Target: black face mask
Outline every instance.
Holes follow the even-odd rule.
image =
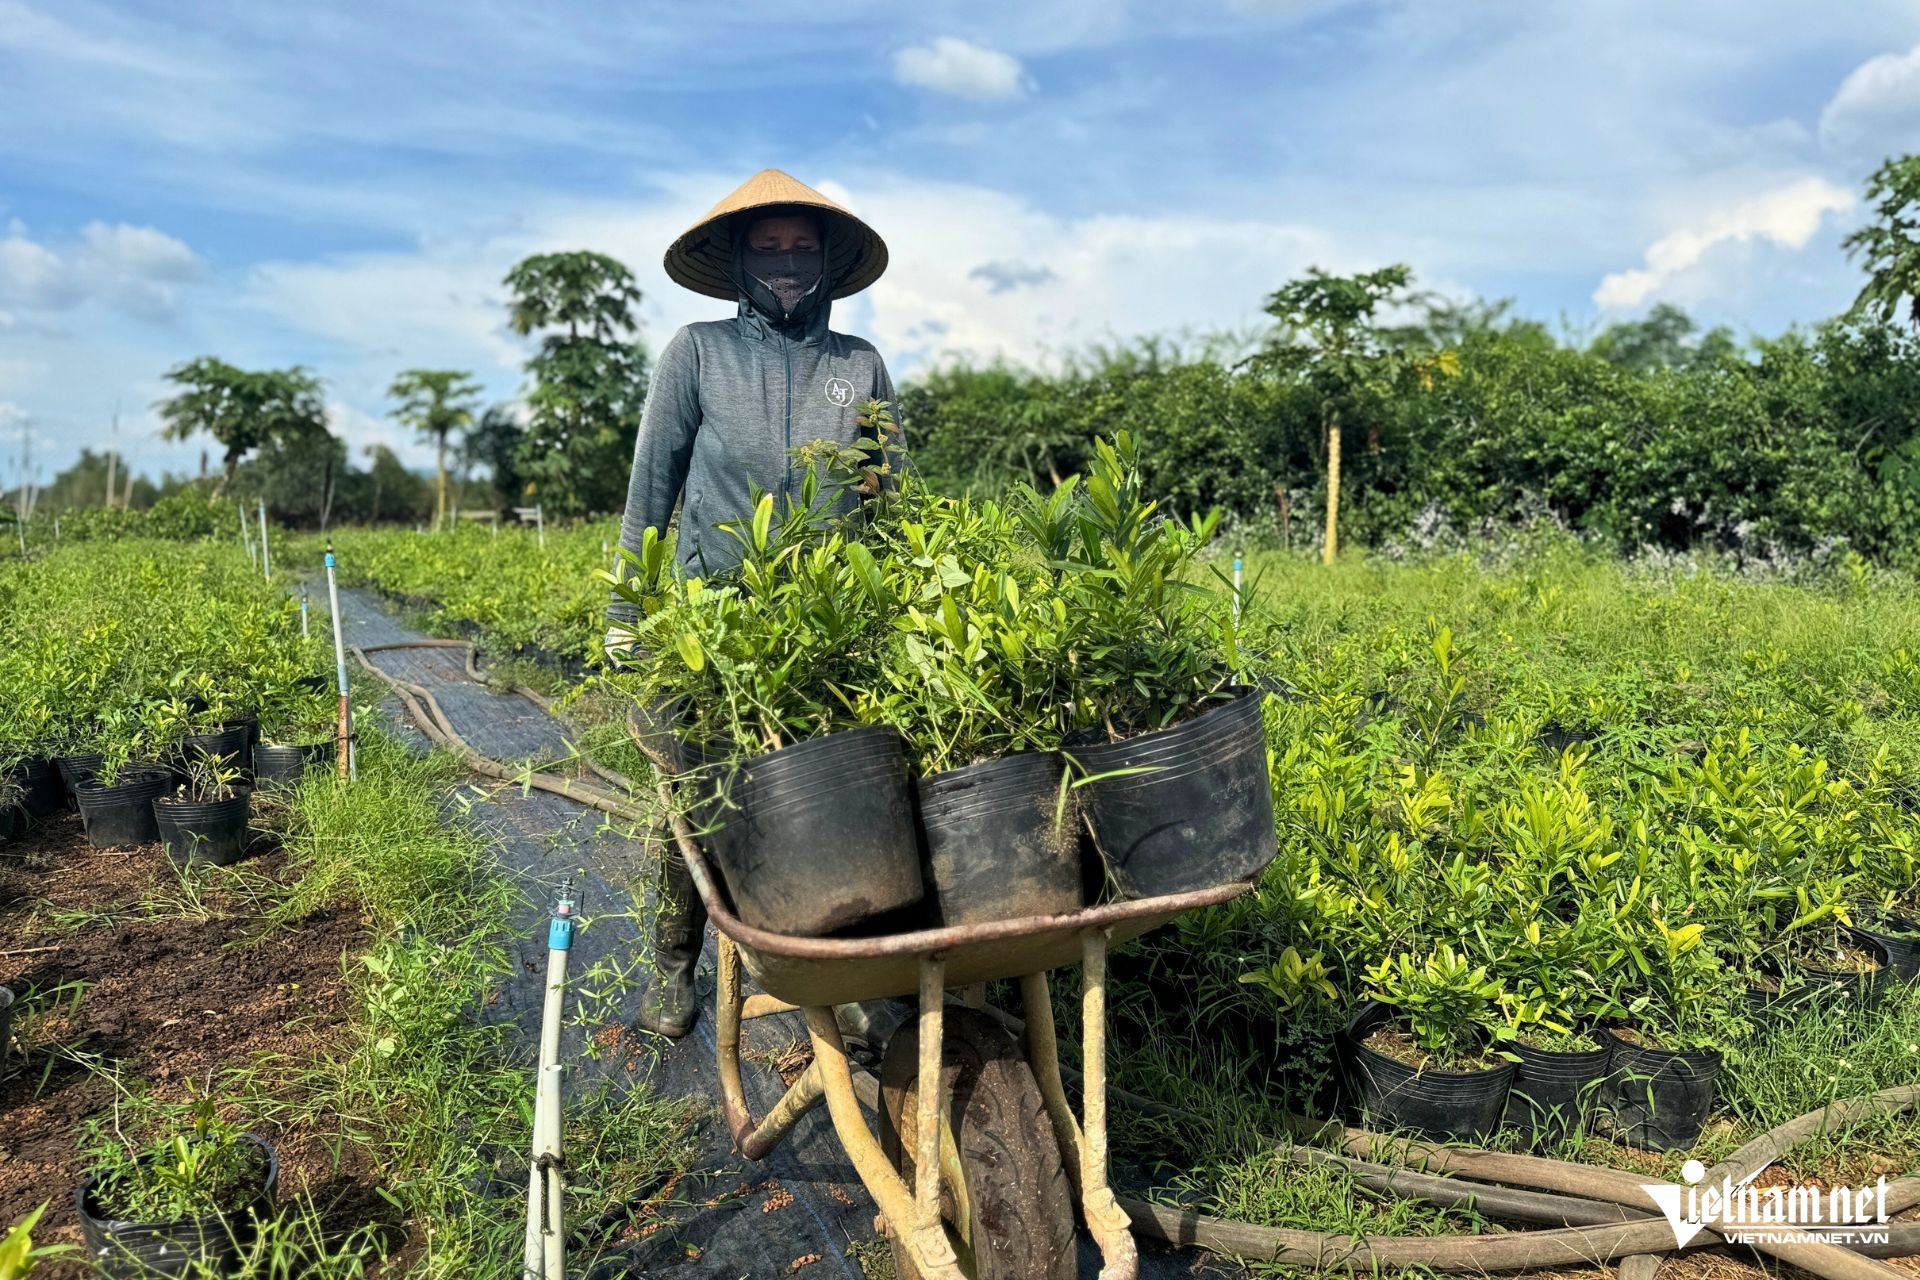
[[[789,324],[811,313],[823,293],[824,253],[822,249],[766,252],[745,248],[740,253],[740,284],[750,302],[770,321],[778,325]]]

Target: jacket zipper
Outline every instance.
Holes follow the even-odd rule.
[[[785,426],[784,480],[784,492],[790,500],[792,483],[792,385],[793,377],[790,340],[783,334],[781,338],[785,363],[786,384],[785,393]]]

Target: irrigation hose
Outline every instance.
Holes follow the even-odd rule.
[[[1343,1153],[1291,1149],[1286,1159],[1342,1166],[1364,1186],[1445,1206],[1468,1207],[1511,1221],[1561,1223],[1548,1229],[1425,1237],[1363,1236],[1260,1226],[1121,1196],[1117,1198],[1137,1233],[1173,1243],[1266,1262],[1354,1272],[1415,1269],[1469,1273],[1620,1263],[1619,1280],[1650,1280],[1660,1261],[1676,1252],[1669,1223],[1648,1213],[1647,1195],[1631,1174],[1540,1157],[1418,1142],[1302,1119],[1293,1126],[1299,1133],[1334,1137]],[[380,670],[369,654],[412,648],[462,648],[468,678],[484,684],[469,641],[423,640],[351,648],[361,665],[396,693],[421,731],[483,775],[547,791],[645,827],[657,816],[598,786],[538,771],[516,769],[477,752],[456,731],[429,689]],[[1766,1167],[1800,1142],[1838,1127],[1920,1106],[1920,1084],[1831,1103],[1762,1133],[1708,1172],[1705,1182],[1741,1181]],[[1886,1246],[1843,1246],[1816,1241],[1751,1246],[1827,1280],[1909,1280],[1909,1275],[1874,1259],[1920,1253],[1920,1223],[1894,1223]],[[1920,1202],[1920,1177],[1889,1184],[1889,1213]],[[1686,1252],[1722,1244],[1723,1237],[1709,1229],[1689,1241]],[[588,764],[605,782],[631,790],[630,779]],[[1157,1112],[1168,1108],[1116,1091],[1113,1096]],[[548,710],[548,701],[517,684],[512,689]],[[1368,1159],[1379,1155],[1419,1166],[1409,1170]]]

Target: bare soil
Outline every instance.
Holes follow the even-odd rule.
[[[160,845],[102,852],[88,847],[76,816],[60,814],[0,848],[0,983],[16,993],[15,1041],[0,1093],[0,1227],[17,1220],[43,1201],[50,1202],[37,1239],[78,1242],[74,1192],[84,1173],[75,1149],[82,1122],[110,1110],[122,1086],[174,1101],[228,1069],[271,1059],[303,1063],[320,1054],[350,1021],[353,1005],[341,959],[362,949],[368,923],[350,912],[324,911],[265,937],[249,917],[248,904],[230,889],[207,889],[195,903],[180,895],[178,878]],[[281,1199],[312,1194],[326,1219],[345,1231],[393,1212],[378,1195],[365,1157],[354,1144],[314,1129],[263,1120],[249,1124],[279,1152]],[[275,880],[284,873],[283,854],[271,848],[244,865]],[[50,1278],[85,1274],[70,1263],[46,1268]],[[89,912],[62,920],[57,913]]]

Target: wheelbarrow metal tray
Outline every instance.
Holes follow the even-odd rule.
[[[801,937],[770,932],[747,924],[735,917],[698,845],[681,826],[677,840],[715,927],[738,945],[745,967],[763,990],[775,998],[797,1006],[820,1006],[917,993],[920,957],[935,954],[943,957],[948,990],[985,981],[1018,977],[1080,963],[1083,933],[1090,928],[1108,929],[1111,944],[1129,940],[1188,911],[1224,902],[1253,887],[1244,880],[1184,893],[1106,904],[1070,913],[929,929],[875,937]]]

